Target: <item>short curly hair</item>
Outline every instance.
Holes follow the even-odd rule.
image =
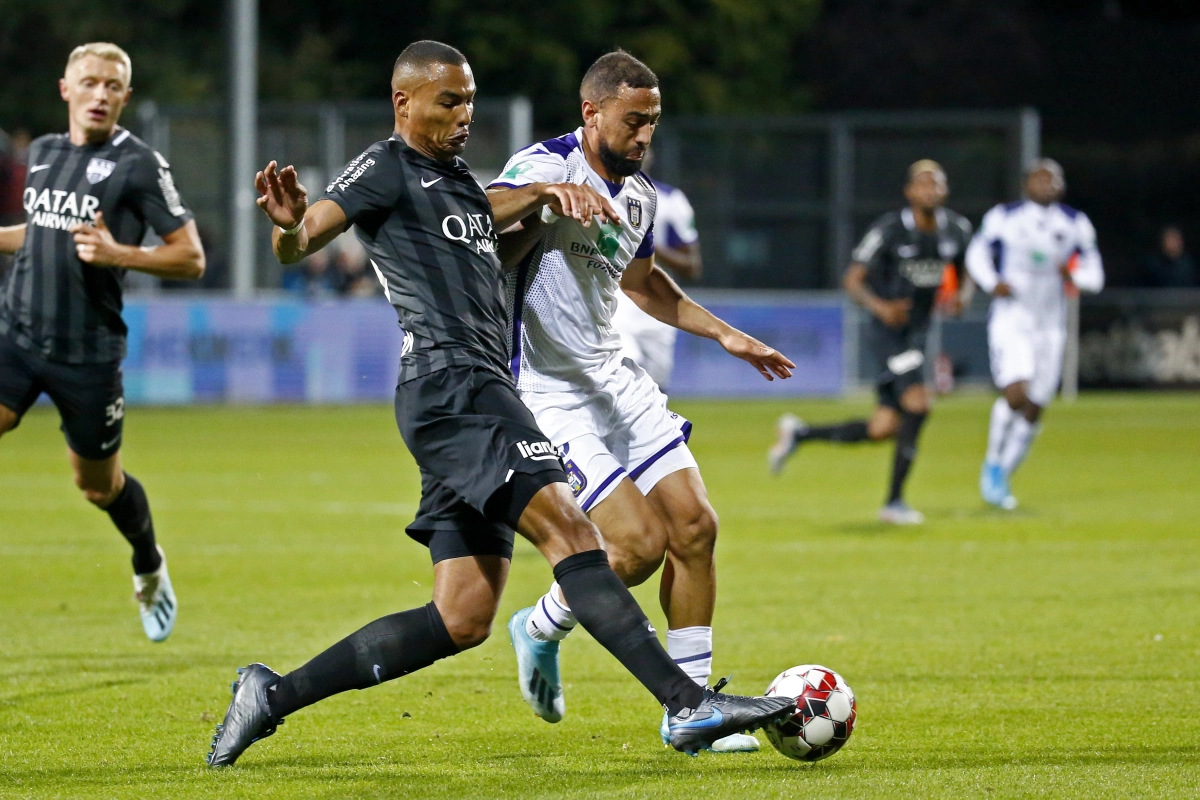
[[[656,74],[645,64],[624,50],[618,49],[602,56],[593,63],[586,73],[581,83],[580,94],[582,100],[587,100],[599,105],[617,94],[622,84],[635,88],[658,88],[659,84]]]

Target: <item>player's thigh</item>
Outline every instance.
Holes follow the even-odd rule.
[[[588,512],[589,519],[599,528],[609,554],[610,564],[627,585],[637,585],[650,577],[661,563],[667,549],[667,528],[663,520],[652,505],[631,480],[623,476],[616,484],[614,490]]]
[[[45,389],[58,409],[62,420],[62,430],[71,451],[83,459],[96,462],[109,461],[120,449],[123,433],[123,423],[125,414],[122,371],[119,363],[74,365],[60,364],[47,365],[41,374]]]
[[[32,358],[18,349],[7,337],[0,335],[0,435],[17,427],[22,417],[34,403],[42,390],[41,384],[36,372],[36,366]]]
[[[717,515],[709,500],[706,488],[698,467],[687,467],[673,472],[661,479],[648,494],[649,502],[667,523],[669,551],[677,557],[688,559],[696,557],[711,558],[716,542],[719,524]]]
[[[1030,402],[1040,407],[1045,407],[1052,401],[1058,389],[1061,380],[1065,342],[1065,333],[1058,331],[1048,331],[1039,336],[1034,345],[1034,371],[1027,390],[1027,395]]]
[[[489,635],[508,576],[510,560],[499,555],[452,558],[440,561],[434,565],[434,581],[433,600],[452,638],[460,647],[477,645]]]
[[[989,358],[994,383],[1001,391],[1016,383],[1027,382],[1033,378],[1035,370],[1035,355],[1032,335],[1026,326],[1002,317],[993,318],[988,328]]]

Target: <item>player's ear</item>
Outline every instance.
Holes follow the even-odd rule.
[[[407,118],[409,116],[408,109],[408,104],[409,98],[407,93],[403,90],[396,90],[393,94],[393,104],[395,113],[399,117]]]
[[[592,101],[585,98],[582,102],[582,114],[585,124],[591,122],[598,114],[600,110],[598,105]]]
[[[58,81],[61,99],[65,101],[69,100],[69,87],[66,79],[61,77]]]

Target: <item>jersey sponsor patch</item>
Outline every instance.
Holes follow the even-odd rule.
[[[92,157],[89,162],[86,171],[86,178],[89,183],[94,185],[103,181],[111,175],[116,165],[116,162],[98,157]]]
[[[945,264],[946,263],[938,259],[904,259],[899,264],[899,273],[911,282],[916,288],[933,288],[941,285]]]

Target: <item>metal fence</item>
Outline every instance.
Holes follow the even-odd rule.
[[[704,286],[764,289],[817,289],[837,286],[855,241],[877,215],[903,205],[902,186],[908,165],[921,158],[934,158],[945,166],[951,184],[950,206],[976,221],[992,205],[1019,197],[1022,166],[1040,153],[1040,118],[1035,110],[1020,111],[851,113],[773,118],[689,118],[667,121],[656,135],[655,175],[685,190],[695,209],[705,260]]]
[[[209,256],[209,273],[204,284],[211,288],[230,288],[229,261],[233,193],[229,177],[227,111],[219,106],[167,106],[144,101],[138,108],[138,133],[170,161],[178,187],[194,212]],[[389,137],[393,128],[392,110],[387,101],[319,104],[264,104],[260,106],[257,149],[258,165],[272,160],[295,165],[311,196],[318,195],[349,159],[374,142]],[[532,141],[532,106],[526,98],[477,102],[471,137],[465,155],[482,181],[498,175],[510,154]],[[256,212],[256,287],[271,288],[279,286],[281,268],[270,252],[269,222]]]

